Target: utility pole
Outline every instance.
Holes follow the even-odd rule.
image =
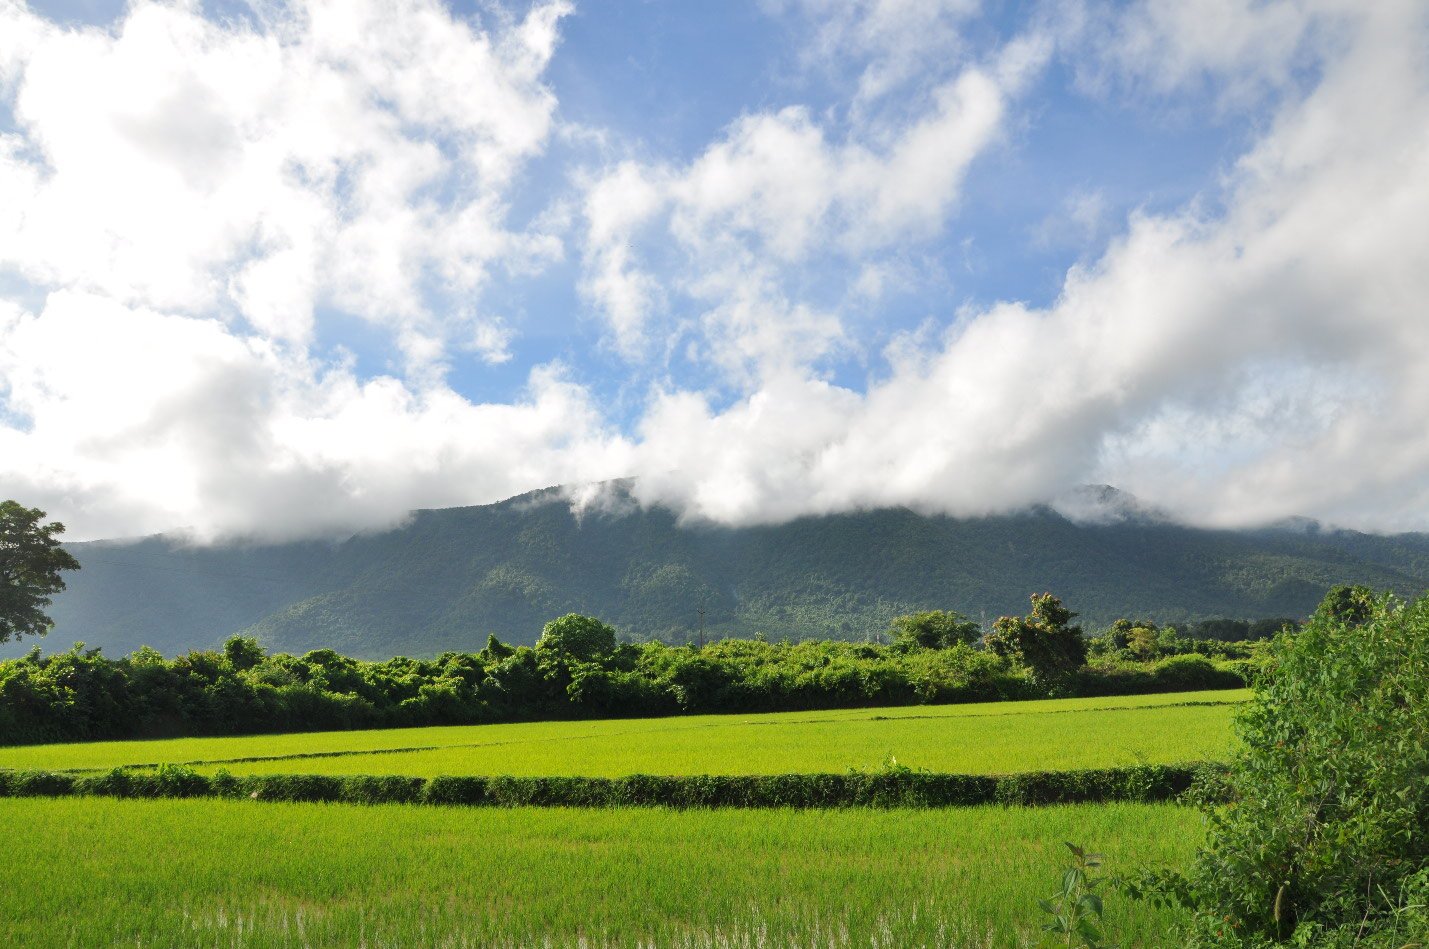
[[[705,646],[704,626],[705,608],[701,607],[697,611],[699,618],[699,637],[698,641],[701,652]]]

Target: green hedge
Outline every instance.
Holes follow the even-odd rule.
[[[177,765],[150,771],[115,770],[97,775],[0,770],[0,797],[92,795],[132,798],[183,797],[218,797],[290,802],[397,803],[484,806],[743,808],[927,807],[982,805],[1043,805],[1080,802],[1172,800],[1225,769],[1215,764],[1196,763],[1066,771],[1034,772],[999,776],[944,774],[906,770],[825,774],[653,776],[636,774],[620,778],[476,776],[432,778],[352,775],[204,775]]]

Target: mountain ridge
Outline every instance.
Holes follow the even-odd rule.
[[[418,510],[397,527],[336,540],[189,548],[173,537],[66,544],[84,566],[54,602],[55,628],[48,637],[2,647],[11,656],[37,643],[50,652],[80,639],[111,654],[150,644],[166,653],[214,646],[236,631],[256,635],[272,648],[298,652],[323,647],[371,658],[480,648],[489,632],[516,643],[532,643],[546,619],[571,611],[598,614],[632,636],[683,640],[696,634],[702,607],[707,635],[866,638],[898,613],[931,608],[956,609],[982,621],[1025,610],[1029,593],[1055,591],[1093,628],[1125,614],[1176,622],[1219,616],[1306,615],[1330,585],[1358,581],[1412,595],[1429,587],[1429,535],[1377,535],[1299,524],[1237,531],[1184,527],[1111,486],[1086,486],[1105,516],[1071,516],[1051,506],[973,519],[926,515],[902,508],[800,518],[783,524],[742,527],[683,523],[669,508],[611,504],[572,509],[569,490],[556,485],[487,505]]]

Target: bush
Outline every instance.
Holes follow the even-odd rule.
[[[889,633],[893,644],[905,650],[918,648],[927,649],[944,649],[960,644],[971,646],[977,643],[982,635],[977,623],[956,612],[935,610],[894,617],[890,624]]]
[[[1227,689],[1239,687],[1244,684],[1242,677],[1234,672],[1219,668],[1210,660],[1200,655],[1177,655],[1162,660],[1151,666],[1150,673],[1156,685],[1155,691],[1181,691]]]
[[[335,802],[345,800],[346,785],[351,781],[351,777],[324,775],[257,775],[239,778],[236,790],[240,793],[256,800],[295,802]]]
[[[1398,924],[1401,899],[1429,869],[1429,704],[1429,596],[1409,604],[1351,587],[1334,591],[1303,630],[1283,632],[1271,645],[1272,665],[1254,702],[1237,718],[1237,729],[1243,748],[1224,781],[1221,796],[1230,799],[1209,807],[1209,842],[1187,875],[1165,874],[1150,882],[1150,892],[1179,900],[1197,911],[1197,931],[1188,939],[1203,946],[1257,946],[1293,939],[1296,945],[1343,945]]]
[[[87,794],[129,798],[212,796],[286,802],[341,802],[357,804],[416,803],[477,806],[514,806],[723,808],[937,807],[988,804],[1040,805],[1097,801],[1156,801],[1173,799],[1185,792],[1200,771],[1216,766],[1186,764],[989,776],[930,773],[890,764],[879,770],[820,774],[583,777],[444,776],[427,779],[401,776],[279,775],[234,776],[222,770],[211,778],[177,765],[146,771],[115,770],[81,778],[59,773],[0,771],[0,796],[61,796]]]
[[[66,796],[76,793],[77,780],[73,775],[41,771],[0,771],[0,796],[15,797],[39,796],[50,797]]]

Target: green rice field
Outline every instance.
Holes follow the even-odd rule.
[[[1119,804],[903,811],[710,811],[447,808],[393,805],[373,807],[207,800],[140,801],[86,798],[0,800],[7,859],[0,861],[0,912],[6,944],[29,947],[92,946],[239,947],[356,946],[721,946],[1015,946],[1035,943],[1041,921],[1037,901],[1055,891],[1065,860],[1064,839],[1104,852],[1107,872],[1129,872],[1142,865],[1184,865],[1203,833],[1199,815],[1176,806]],[[1167,946],[1174,914],[1109,893],[1106,921],[1122,946]]]
[[[941,772],[1001,773],[1224,759],[1231,749],[1230,721],[1238,704],[1250,698],[1247,690],[1162,695],[790,713],[444,727],[14,747],[0,749],[0,768],[91,770],[170,763],[194,764],[211,771],[223,767],[234,773],[300,773],[439,775],[577,775],[611,777],[629,774],[760,774],[798,772],[840,772],[852,768],[878,768],[892,756],[899,764]]]

